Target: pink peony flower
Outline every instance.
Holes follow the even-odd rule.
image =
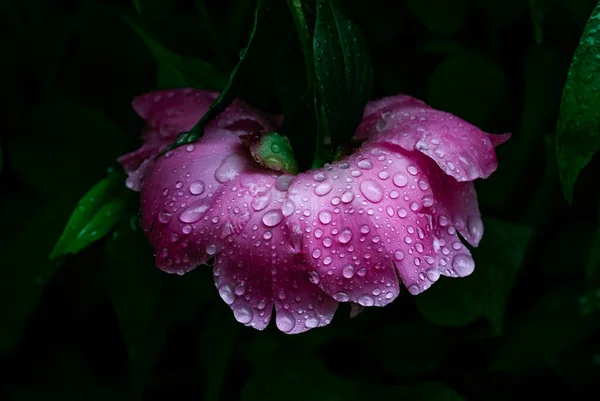
[[[351,302],[355,314],[363,307],[387,305],[399,295],[401,282],[413,296],[425,290],[442,276],[463,277],[473,273],[475,263],[457,233],[473,246],[477,246],[484,232],[472,180],[488,177],[497,167],[494,147],[506,141],[510,135],[489,135],[455,116],[435,110],[418,100],[402,95],[381,99],[368,104],[355,138],[365,142],[353,154],[324,167],[292,176],[264,168],[255,162],[240,138],[245,133],[278,130],[282,119],[255,110],[238,100],[207,126],[203,136],[197,143],[180,147],[155,160],[155,155],[181,132],[188,131],[202,116],[218,94],[190,89],[149,93],[135,99],[132,106],[147,123],[142,148],[119,159],[129,175],[127,186],[141,192],[142,226],[155,251],[157,266],[166,272],[182,274],[214,259],[213,275],[220,296],[232,308],[235,318],[243,324],[262,330],[268,325],[274,308],[277,328],[286,333],[297,333],[329,324],[339,302]]]

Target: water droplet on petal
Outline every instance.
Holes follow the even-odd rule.
[[[408,165],[410,166],[407,166],[407,170],[409,173],[409,174],[413,175],[413,176],[418,174],[418,170],[416,166],[412,165]]]
[[[204,200],[191,205],[190,207],[185,210],[180,214],[179,219],[181,222],[191,224],[196,222],[200,220],[208,208],[208,206]]]
[[[383,198],[384,192],[382,186],[377,182],[373,180],[366,180],[360,183],[360,190],[364,197],[368,200],[374,203],[380,202]]]
[[[288,333],[294,329],[296,322],[294,316],[290,313],[284,310],[279,310],[276,314],[276,324],[279,329],[280,330],[285,333]]]
[[[281,210],[283,215],[283,216],[287,217],[291,215],[295,210],[295,205],[293,201],[289,199],[286,199],[283,203]]]
[[[353,266],[351,265],[347,265],[343,268],[342,272],[343,276],[348,279],[352,278],[354,276],[355,272],[355,270]]]
[[[474,270],[475,265],[474,261],[470,255],[464,254],[458,254],[453,257],[452,263],[452,267],[458,275],[462,277],[470,275]]]
[[[308,328],[315,328],[319,325],[319,321],[317,318],[311,317],[307,319],[306,318],[305,325]]]
[[[336,301],[341,302],[348,302],[350,298],[348,294],[344,292],[340,292],[333,294],[333,296],[332,296]]]
[[[361,159],[357,164],[358,167],[364,170],[369,170],[373,168],[373,166],[370,160],[366,159]]]
[[[321,172],[316,172],[313,177],[314,181],[318,182],[322,182],[326,180],[326,176],[325,173]]]
[[[362,225],[360,228],[360,232],[363,234],[368,234],[370,232],[370,228],[366,225]]]
[[[327,194],[332,190],[333,186],[329,183],[325,182],[325,183],[320,184],[316,187],[314,191],[316,195],[321,196],[323,196]]]
[[[161,223],[166,224],[170,221],[172,214],[165,211],[159,212],[158,219]]]
[[[191,184],[189,189],[191,194],[194,195],[199,195],[203,193],[205,189],[205,184],[202,180],[198,180],[196,181],[195,181]]]
[[[362,294],[358,299],[358,303],[363,306],[369,307],[374,305],[375,303],[374,299],[370,295],[366,294]]]
[[[345,191],[342,195],[341,197],[341,201],[345,203],[351,203],[354,198],[354,194],[350,191]]]
[[[328,211],[321,211],[318,216],[319,220],[322,224],[329,224],[332,220],[332,214]]]
[[[414,295],[418,295],[421,291],[421,290],[418,285],[414,284],[408,286],[408,290],[410,294]]]
[[[226,304],[231,305],[235,301],[235,297],[234,292],[231,286],[227,284],[223,284],[225,285],[220,286],[218,290],[219,294]]]
[[[396,250],[394,253],[394,257],[397,261],[401,261],[403,260],[405,256],[403,252],[399,250]]]
[[[438,280],[440,276],[440,274],[439,270],[435,269],[429,269],[426,271],[426,275],[429,281],[434,282]]]
[[[281,223],[284,217],[281,211],[277,209],[273,209],[268,211],[263,215],[262,220],[263,224],[268,227],[272,227],[276,226]]]
[[[351,232],[350,228],[343,228],[340,233],[338,237],[338,241],[342,244],[347,244],[352,238],[352,230]]]
[[[234,316],[237,321],[243,324],[247,324],[252,321],[253,317],[253,314],[252,309],[247,306],[242,306],[238,305],[233,308],[233,310]]]
[[[262,192],[257,195],[252,201],[251,205],[255,211],[259,211],[262,210],[268,206],[271,201],[271,192],[269,191],[265,191],[267,192]]]
[[[394,174],[393,178],[393,182],[396,186],[401,188],[406,186],[408,182],[408,178],[404,174],[399,172],[399,173]]]

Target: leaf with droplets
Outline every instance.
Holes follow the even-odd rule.
[[[572,60],[563,92],[557,127],[556,153],[563,193],[570,203],[573,198],[573,187],[581,170],[589,163],[596,152],[600,150],[600,1],[588,21]]]
[[[146,44],[157,62],[157,84],[160,89],[167,89],[187,87],[193,87],[199,89],[221,90],[225,86],[227,78],[211,64],[200,59],[192,57],[186,57],[173,53],[150,35],[145,32],[140,26],[127,16],[122,15],[123,19]]]
[[[249,149],[252,156],[256,162],[265,167],[275,171],[282,172],[294,175],[298,173],[298,167],[295,159],[293,150],[288,139],[275,132],[265,132],[261,133],[252,133],[241,136],[243,142]]]
[[[373,83],[373,74],[371,62],[365,41],[358,26],[345,15],[338,0],[317,0],[317,17],[314,34],[313,49],[316,81],[318,89],[317,110],[323,109],[323,114],[320,118],[326,120],[320,122],[320,126],[328,131],[321,136],[323,142],[329,136],[334,149],[350,140],[362,118],[364,108],[371,95]]]
[[[70,253],[76,253],[106,235],[119,220],[123,214],[127,193],[124,189],[123,178],[119,173],[111,173],[104,179],[92,187],[81,199],[72,214],[63,232],[50,255],[51,260]]]
[[[498,334],[502,331],[503,316],[507,298],[516,278],[516,274],[521,265],[532,230],[528,227],[492,219],[484,219],[485,232],[480,247],[473,251],[473,256],[476,263],[475,271],[468,277],[457,279],[443,278],[426,292],[415,297],[416,306],[425,317],[432,322],[444,326],[460,326],[465,325],[479,318],[486,318],[491,322],[494,332]]]

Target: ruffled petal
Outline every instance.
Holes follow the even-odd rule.
[[[439,168],[427,158],[416,152],[407,152],[397,146],[394,151],[383,148],[373,148],[366,146],[348,158],[324,168],[299,175],[293,181],[289,191],[289,210],[293,210],[287,220],[288,226],[300,237],[312,280],[337,301],[358,303],[363,306],[383,306],[394,300],[399,292],[397,273],[411,294],[416,294],[426,289],[442,275],[459,276],[470,274],[474,265],[468,251],[462,244],[449,220],[439,219],[438,210],[447,211],[444,195],[436,192],[440,186],[430,184],[429,177],[432,171],[439,172]]]
[[[357,139],[367,139],[371,145],[397,145],[408,151],[417,150],[434,160],[444,172],[459,181],[471,181],[477,178],[486,178],[497,169],[497,162],[494,147],[510,138],[510,134],[498,135],[489,135],[465,121],[451,114],[436,110],[413,98],[406,96],[397,96],[382,99],[367,106],[365,116],[356,133]]]
[[[235,227],[229,234],[229,243],[221,244],[225,248],[218,255],[214,270],[215,282],[222,298],[232,308],[235,318],[242,323],[260,330],[264,329],[269,322],[274,304],[276,309],[276,325],[282,331],[289,334],[301,333],[312,328],[326,325],[330,322],[338,304],[309,281],[306,269],[299,257],[299,250],[290,240],[289,230],[283,223],[282,207],[286,198],[287,184],[286,177],[277,177],[264,172],[241,176],[226,187],[231,194],[220,197],[219,208],[208,212]],[[203,236],[213,241],[222,230],[216,228],[217,236],[209,230]],[[248,216],[239,220],[240,215]],[[218,228],[218,221],[213,225]]]

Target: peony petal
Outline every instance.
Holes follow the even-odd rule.
[[[205,227],[210,224],[207,211],[214,206],[218,199],[227,193],[223,187],[243,172],[250,171],[255,168],[255,164],[236,136],[227,131],[220,130],[220,134],[213,131],[211,135],[206,135],[200,142],[180,147],[159,158],[150,168],[147,179],[143,183],[141,192],[142,226],[156,252],[156,262],[158,267],[169,272],[185,273],[205,261],[216,253],[216,248],[213,252],[207,251],[208,243],[204,248],[198,247],[197,241],[206,242]]]
[[[141,184],[149,167],[153,162],[152,158],[159,152],[160,146],[145,144],[142,147],[135,151],[124,155],[118,158],[117,160],[123,167],[128,176],[126,181],[126,185],[128,188],[139,192],[141,188]]]
[[[471,181],[477,178],[486,178],[498,168],[494,147],[508,139],[510,134],[495,136],[487,134],[471,124],[451,114],[436,110],[415,99],[405,96],[397,96],[383,99],[367,106],[364,119],[356,133],[357,139],[368,139],[371,145],[397,145],[408,151],[417,150],[434,160],[444,172],[459,181]]]
[[[288,229],[282,222],[284,218],[281,210],[286,196],[287,185],[282,184],[282,178],[265,173],[244,174],[225,187],[231,192],[228,196],[221,196],[218,210],[207,212],[220,216],[222,220],[233,223],[236,228],[230,235],[231,240],[226,249],[218,255],[214,272],[216,285],[223,299],[232,309],[237,320],[242,323],[260,330],[264,329],[268,323],[271,315],[274,299],[277,313],[276,324],[283,333],[294,334],[328,324],[331,320],[338,304],[309,281],[309,277],[302,263],[297,263],[298,250],[291,244]],[[238,209],[237,216],[244,214],[248,217],[235,222],[233,214],[227,215],[227,210],[232,211]],[[208,229],[203,238],[216,238],[221,229],[217,228],[217,236]]]
[[[154,133],[159,134],[162,140],[174,140],[177,134],[188,131],[195,125],[206,112],[210,106],[217,97],[219,93],[187,88],[182,89],[166,90],[157,91],[149,93],[137,97],[132,101],[132,106],[137,113],[146,120],[148,126],[155,129]]]
[[[419,153],[405,151],[398,147],[393,151],[383,148],[373,148],[366,146],[347,159],[324,168],[299,175],[293,181],[289,191],[290,211],[293,203],[294,209],[286,222],[301,239],[312,281],[339,302],[354,302],[364,306],[383,306],[394,300],[399,291],[398,282],[394,268],[411,294],[416,294],[426,289],[442,275],[459,276],[470,274],[474,265],[469,253],[456,235],[456,228],[437,216],[437,210],[448,210],[443,203],[449,195],[435,193],[440,186],[429,183],[429,175],[433,171],[442,175],[437,166]]]

